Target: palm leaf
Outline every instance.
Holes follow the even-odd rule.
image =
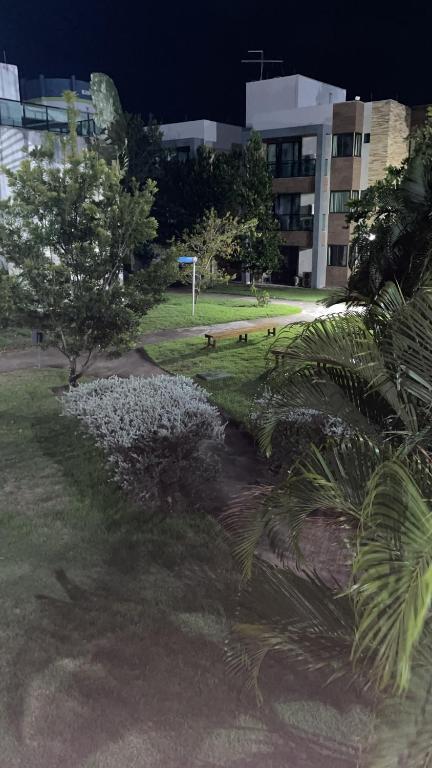
[[[353,570],[358,579],[353,591],[358,615],[358,627],[354,655],[357,659],[365,655],[371,659],[378,684],[381,688],[390,685],[402,692],[408,685],[413,654],[422,632],[432,599],[432,511],[409,469],[396,457],[379,466],[371,479],[363,509],[365,532],[360,542]]]
[[[329,679],[353,673],[350,655],[354,634],[354,616],[353,607],[348,597],[339,597],[337,584],[333,589],[324,583],[317,574],[304,573],[300,575],[288,569],[281,569],[261,563],[254,570],[254,575],[240,594],[236,622],[232,629],[232,639],[228,653],[229,666],[233,671],[248,670],[250,683],[256,685],[262,663],[269,653],[280,652],[286,661],[308,670],[327,669]]]

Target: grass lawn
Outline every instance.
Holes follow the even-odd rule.
[[[59,417],[59,405],[50,388],[64,383],[64,372],[48,370],[0,375],[0,525],[0,726],[3,768],[157,768],[202,768],[208,766],[286,768],[345,768],[355,765],[351,743],[365,734],[365,713],[351,693],[321,687],[321,678],[283,669],[277,661],[267,663],[262,683],[264,704],[258,710],[253,696],[242,689],[241,681],[228,675],[223,654],[228,622],[233,613],[238,582],[226,545],[216,524],[208,518],[145,518],[145,512],[129,502],[108,479],[100,452],[81,434],[75,421]]]
[[[294,307],[282,305],[270,305],[266,307],[259,307],[254,303],[234,297],[217,298],[207,293],[202,295],[197,303],[195,315],[192,317],[191,306],[191,296],[189,292],[169,291],[165,301],[151,310],[143,319],[141,323],[141,332],[175,328],[191,327],[199,325],[207,325],[242,320],[259,319],[273,316],[292,315],[299,311]]]
[[[275,287],[268,285],[259,286],[268,291],[271,298],[287,299],[297,301],[318,301],[325,298],[334,291],[331,289],[313,289],[289,287]],[[239,283],[228,283],[209,290],[217,293],[232,294],[243,295],[241,294],[251,295],[249,286]]]
[[[217,343],[216,349],[210,349],[203,344],[203,339],[198,337],[146,345],[145,349],[153,360],[168,371],[193,377],[202,372],[226,372],[232,374],[232,378],[215,382],[199,382],[213,394],[215,400],[220,407],[236,420],[250,427],[250,415],[253,399],[265,381],[266,369],[274,363],[269,357],[269,349],[276,340],[261,333],[249,334],[247,344],[240,344],[234,339],[223,340]],[[285,329],[284,338],[288,337]]]
[[[31,346],[31,328],[20,328],[12,327],[10,328],[0,328],[0,352],[12,349],[24,349]]]

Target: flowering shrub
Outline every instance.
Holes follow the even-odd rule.
[[[154,501],[169,498],[173,500],[204,480],[210,467],[213,475],[217,463],[216,448],[223,442],[224,430],[218,410],[208,402],[208,394],[188,377],[161,375],[152,378],[132,377],[123,380],[117,377],[96,380],[69,391],[63,398],[63,412],[67,415],[78,417],[105,451],[117,481],[140,498]]]

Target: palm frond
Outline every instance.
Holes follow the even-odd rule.
[[[397,457],[380,464],[371,479],[363,508],[364,534],[360,541],[352,573],[358,580],[353,590],[358,618],[358,625],[354,655],[356,659],[370,658],[379,687],[390,685],[400,691],[406,689],[409,681],[412,658],[423,629],[432,599],[432,511],[409,469]]]
[[[336,584],[333,589],[324,583],[317,574],[304,573],[300,575],[288,569],[282,569],[260,563],[254,570],[254,575],[240,594],[236,622],[232,629],[232,639],[228,653],[228,659],[231,670],[236,672],[247,669],[250,683],[256,686],[262,663],[269,653],[280,652],[286,661],[308,670],[327,669],[329,680],[339,676],[354,675],[350,658],[354,634],[354,613],[350,598],[340,595]]]

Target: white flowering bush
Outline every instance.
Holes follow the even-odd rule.
[[[223,441],[224,430],[218,409],[209,403],[207,393],[190,379],[182,376],[160,375],[152,378],[132,377],[125,379],[114,377],[94,380],[66,393],[62,399],[64,414],[79,418],[104,450],[118,482],[140,498],[154,501],[168,498],[176,500],[197,485],[203,484],[210,469],[213,476],[218,466],[217,449]]]

